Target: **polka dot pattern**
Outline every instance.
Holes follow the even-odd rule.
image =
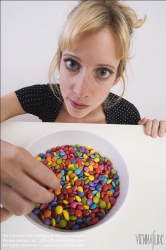
[[[49,84],[45,84],[41,85],[34,85],[20,89],[15,91],[17,97],[22,107],[26,113],[32,114],[36,116],[44,122],[54,122],[56,119],[59,113],[63,103],[63,98],[56,88],[56,85],[60,89],[59,84],[53,84],[54,91],[56,95],[51,91]],[[108,99],[108,103],[107,108],[103,109],[108,124],[131,124],[136,125],[141,118],[139,113],[135,106],[131,103],[123,98],[115,105],[111,107],[111,104],[117,100],[119,96],[112,93],[109,93]]]

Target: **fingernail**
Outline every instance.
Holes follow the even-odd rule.
[[[150,131],[149,132],[148,130],[147,135],[150,135]]]
[[[160,136],[162,137],[164,135],[161,131]]]
[[[154,138],[156,135],[155,131],[153,134]]]

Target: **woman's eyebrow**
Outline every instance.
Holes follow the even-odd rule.
[[[117,70],[116,69],[113,65],[107,64],[99,64],[96,66],[101,67],[109,67],[113,69],[113,70]]]
[[[113,70],[117,70],[116,69],[113,65],[107,64],[98,64],[95,66],[100,67],[109,67],[113,69]],[[61,56],[68,56],[74,58],[79,61],[81,62],[81,59],[79,57],[75,56],[74,55],[69,53],[66,53]]]
[[[78,57],[68,53],[66,53],[61,56],[69,56],[74,58],[81,62],[81,59]]]

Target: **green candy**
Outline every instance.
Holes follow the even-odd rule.
[[[87,198],[85,197],[84,196],[81,200],[84,206],[85,205],[86,205]]]
[[[36,203],[35,206],[35,208],[39,208],[41,204],[40,203]]]
[[[84,162],[85,167],[86,166],[89,166],[91,164],[88,162]]]
[[[116,185],[118,186],[120,182],[118,181],[120,180],[116,180]]]
[[[76,154],[79,156],[82,156],[82,152],[78,152],[77,150]]]
[[[101,207],[99,208],[103,208],[102,209],[106,207],[106,202],[104,201],[100,201],[99,206]]]
[[[99,199],[100,197],[100,192],[96,193],[96,195]]]
[[[56,163],[58,164],[58,165],[62,163],[62,159],[57,159]]]
[[[99,202],[99,197],[95,196],[93,198],[93,202],[96,204],[100,203]]]
[[[57,164],[55,167],[56,170],[60,168],[61,167]]]
[[[59,226],[63,228],[67,225],[67,221],[64,219],[60,219],[59,225],[61,225]]]
[[[79,148],[80,146],[81,145],[77,144],[73,147]]]
[[[87,184],[89,183],[89,179],[88,178],[84,180],[84,183]]]
[[[78,218],[76,216],[72,215],[71,217],[70,215],[70,220],[76,220]]]
[[[69,177],[72,172],[73,174],[73,171],[69,170],[67,173],[67,174]]]
[[[115,169],[111,169],[111,173],[114,174],[118,173],[117,172]]]

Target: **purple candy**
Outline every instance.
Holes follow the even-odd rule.
[[[48,218],[44,218],[43,222],[45,222],[43,223],[49,226],[51,224],[51,220]]]
[[[93,202],[92,199],[87,199],[86,204],[89,206],[91,206]]]
[[[57,196],[55,194],[54,197],[53,201],[57,201]]]
[[[87,184],[83,186],[85,187],[83,188],[89,188],[89,185]]]
[[[94,186],[94,184],[91,180],[89,183],[90,186]]]
[[[41,153],[37,155],[40,157],[43,157],[44,155],[45,154]]]
[[[51,210],[51,205],[49,203],[46,207],[47,210]]]
[[[99,182],[98,178],[97,180],[96,178],[93,182],[96,184]]]
[[[95,190],[95,187],[90,186],[92,187],[88,188],[91,190]]]

